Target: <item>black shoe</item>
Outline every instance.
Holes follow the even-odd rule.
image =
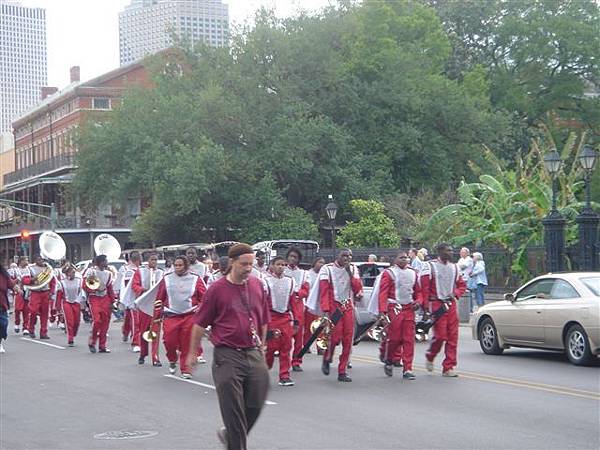
[[[413,373],[409,371],[405,371],[403,374],[403,378],[409,380],[415,380],[416,378],[416,377]]]
[[[330,361],[324,358],[323,360],[321,369],[323,374],[327,376],[330,374]]]
[[[162,363],[160,361],[156,361],[152,363],[152,366],[155,367],[162,367]]]
[[[143,365],[145,363],[145,359],[144,357],[140,357],[138,360],[138,364],[141,365]]]
[[[47,335],[40,335],[40,340],[48,340],[51,338]]]
[[[379,356],[380,362],[385,364],[385,361],[384,356],[380,354]]]
[[[289,378],[283,378],[281,379],[280,379],[278,384],[281,386],[294,386],[294,384],[295,384],[293,380]]]
[[[128,342],[129,339],[128,336],[123,336],[122,338],[122,342]]]
[[[399,368],[403,367],[403,365],[401,361],[395,361],[394,363],[393,361],[393,366],[397,368]]]
[[[99,351],[99,353],[109,353],[111,352],[110,349],[106,348],[100,348]]]
[[[68,347],[74,347],[75,345],[73,341],[69,341],[68,343]]]
[[[338,381],[341,382],[352,382],[352,380],[348,375],[344,373],[345,374],[339,374],[338,377]]]
[[[33,339],[37,338],[36,337],[35,333],[31,332],[30,334],[29,332],[29,338]]]
[[[295,365],[291,367],[294,372],[303,372],[303,370],[301,366],[299,365]]]
[[[384,366],[384,370],[385,374],[389,377],[392,377],[393,375],[393,367],[395,367],[391,364],[387,363]]]
[[[92,353],[96,353],[96,347],[93,345],[88,345],[89,351]]]

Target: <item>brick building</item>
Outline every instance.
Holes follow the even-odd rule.
[[[119,105],[125,90],[132,86],[152,87],[148,72],[142,61],[124,66],[85,82],[81,82],[79,66],[70,69],[70,84],[61,91],[55,88],[45,87],[41,88],[41,102],[13,122],[14,144],[14,170],[3,175],[3,185],[0,198],[48,205],[55,204],[57,215],[56,232],[62,236],[67,245],[67,258],[73,261],[89,258],[92,253],[92,241],[98,233],[112,233],[124,245],[130,233],[132,221],[140,214],[140,198],[130,198],[125,205],[104,204],[92,213],[85,214],[78,206],[74,195],[68,195],[66,187],[72,182],[75,169],[75,156],[78,150],[73,136],[80,125],[88,120],[101,121],[103,116]],[[51,229],[50,220],[16,212],[14,219],[0,223],[0,256],[10,257],[25,252],[20,237],[21,230],[26,229],[30,232],[29,254],[37,252],[37,239],[43,231]],[[28,206],[28,211],[48,217],[51,211],[47,208]]]

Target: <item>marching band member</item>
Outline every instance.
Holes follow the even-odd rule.
[[[64,273],[63,273],[61,268],[53,268],[53,275],[56,281],[55,283],[55,287],[51,295],[52,300],[49,321],[52,326],[56,321],[56,326],[61,329],[65,330],[63,309],[62,307],[63,295],[60,282],[64,277]]]
[[[80,323],[81,315],[81,303],[85,301],[85,297],[83,293],[81,276],[78,276],[74,266],[69,264],[64,266],[62,271],[65,276],[59,283],[62,302],[62,309],[64,316],[69,347],[74,347],[74,339],[77,335]]]
[[[432,313],[444,307],[450,308],[437,321],[433,327],[434,335],[429,349],[426,354],[426,368],[430,373],[434,369],[433,361],[445,343],[445,358],[442,364],[442,375],[446,377],[454,377],[458,376],[454,369],[457,364],[457,351],[459,328],[458,309],[456,303],[466,290],[466,285],[461,275],[457,265],[451,262],[452,254],[452,247],[448,244],[444,243],[438,245],[436,249],[438,258],[429,262],[423,269],[421,276],[421,283],[423,299],[426,306],[431,303]]]
[[[325,263],[325,259],[322,257],[316,257],[313,262],[311,269],[306,271],[306,276],[305,281],[298,293],[298,297],[306,303],[306,301],[312,288],[318,284],[318,276],[321,269]],[[311,329],[310,331],[311,324],[314,320],[319,318],[319,316],[312,313],[306,305],[304,316],[304,322],[303,341],[302,346],[304,346],[311,336]],[[297,359],[301,365],[302,362],[302,357]]]
[[[319,296],[320,308],[325,314],[330,315],[338,308],[344,315],[334,327],[328,347],[323,357],[322,371],[325,375],[329,375],[331,362],[333,358],[335,348],[341,341],[342,351],[339,359],[338,372],[338,382],[351,382],[352,380],[346,372],[353,342],[354,324],[354,300],[362,297],[362,284],[356,267],[350,264],[351,258],[349,249],[343,249],[338,254],[335,262],[323,266],[319,274]]]
[[[55,288],[56,280],[53,275],[50,282],[45,286],[39,290],[30,290],[29,295],[29,324],[28,328],[30,337],[35,339],[35,326],[38,314],[40,317],[40,339],[49,339],[47,332],[51,298],[51,294]],[[23,277],[22,281],[24,285],[28,285],[33,286],[35,282],[36,277],[49,267],[44,261],[38,253],[34,257],[34,264],[29,266],[30,272],[30,276]]]
[[[295,282],[293,278],[285,275],[285,260],[281,257],[276,257],[270,261],[270,271],[264,279],[271,299],[271,316],[268,326],[266,360],[269,370],[273,367],[275,351],[279,352],[279,386],[293,386],[294,382],[290,377],[292,343],[295,332],[299,325],[298,318],[302,316],[304,307],[303,303],[299,301],[295,292]]]
[[[226,256],[221,256],[218,261],[218,269],[214,271],[209,277],[207,284],[207,288],[222,277],[226,276],[229,266],[229,258]]]
[[[10,291],[16,290],[18,292],[19,288],[15,280],[5,267],[4,264],[5,260],[0,260],[0,353],[5,353],[4,342],[7,338],[7,334],[9,319],[9,311],[10,305],[8,296]]]
[[[304,298],[300,298],[298,294],[306,281],[306,271],[302,269],[298,266],[302,259],[302,253],[297,247],[291,247],[287,252],[286,257],[287,265],[283,274],[294,279],[294,288],[295,302],[303,303]],[[295,355],[302,349],[304,341],[304,327],[305,321],[304,312],[297,316],[298,326],[293,338],[293,355]],[[292,370],[296,372],[302,372],[301,364],[303,360],[296,358],[292,358]]]
[[[131,335],[131,348],[134,353],[140,352],[140,343],[139,330],[140,328],[138,312],[130,306],[125,306],[125,313],[122,328],[122,341],[126,343]],[[121,297],[135,274],[141,266],[141,254],[137,251],[132,251],[129,257],[129,261],[127,265],[122,266],[120,270],[121,274],[120,279],[119,294],[119,298]]]
[[[197,259],[197,251],[195,247],[189,247],[186,251],[186,256],[188,260],[189,264],[189,270],[199,276],[204,280],[207,270],[206,265]]]
[[[106,348],[107,334],[110,324],[113,300],[116,298],[113,289],[113,277],[111,271],[107,269],[108,264],[106,255],[97,255],[94,259],[94,266],[87,269],[83,275],[82,286],[88,297],[88,302],[92,317],[92,327],[88,347],[91,353],[96,353],[96,342],[99,341],[99,353],[110,353],[110,349]],[[88,282],[93,277],[97,277],[99,284],[98,288],[94,289],[88,286]]]
[[[385,374],[392,377],[393,371],[393,357],[397,351],[398,347],[402,347],[403,378],[411,380],[415,379],[412,369],[414,355],[415,335],[415,309],[419,308],[422,303],[421,290],[417,273],[409,264],[409,258],[405,251],[400,251],[395,261],[395,265],[385,270],[381,275],[377,301],[380,314],[388,316],[390,322],[387,333],[387,337],[384,343],[384,352],[382,356]]]
[[[164,274],[163,270],[158,268],[158,257],[156,253],[151,253],[148,259],[148,267],[142,267],[135,272],[131,282],[134,293],[138,297],[161,281]],[[148,354],[148,342],[142,338],[142,334],[151,327],[154,318],[141,310],[137,310],[139,321],[139,338],[141,348],[138,363],[143,365]],[[157,326],[152,329],[157,333],[157,337],[152,342],[152,365],[155,367],[162,367],[159,357],[160,331],[160,326]]]
[[[165,275],[159,284],[154,311],[154,320],[160,319],[163,315],[163,340],[169,364],[169,370],[170,374],[175,374],[179,350],[181,377],[187,379],[191,378],[192,367],[188,366],[187,358],[190,351],[195,353],[196,349],[190,347],[191,330],[193,323],[194,314],[198,308],[206,290],[205,284],[200,276],[190,270],[188,258],[184,256],[178,256],[174,261],[174,271]]]
[[[22,282],[23,278],[31,278],[31,273],[29,267],[27,256],[20,256],[18,260],[18,266],[13,270],[15,277],[15,281],[17,282],[21,289],[15,293],[14,316],[15,314],[14,323],[14,333],[20,333],[21,318],[22,319],[23,329],[23,335],[28,335],[29,333],[27,329],[29,321],[29,302],[27,297],[29,293],[24,291]]]
[[[257,270],[255,271],[259,274],[266,274],[268,271],[268,267],[266,263],[265,262],[265,252],[259,249],[256,253],[255,258],[255,262],[253,266],[253,268]]]

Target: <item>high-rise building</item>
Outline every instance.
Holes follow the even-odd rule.
[[[220,0],[133,0],[119,15],[120,64],[123,65],[140,59],[147,55],[169,47],[173,44],[173,37],[191,42],[203,41],[210,45],[217,46],[224,46],[228,41],[229,19],[228,6]]]
[[[11,121],[40,101],[40,89],[47,84],[46,14],[45,9],[25,7],[16,1],[0,0],[0,133],[12,130]]]

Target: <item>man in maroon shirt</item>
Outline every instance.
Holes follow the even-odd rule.
[[[230,449],[246,449],[247,435],[256,421],[265,402],[269,386],[269,376],[264,354],[265,348],[267,328],[270,318],[270,299],[262,281],[251,275],[254,261],[254,252],[248,244],[236,244],[229,249],[230,266],[225,276],[214,282],[206,292],[203,304],[195,316],[191,340],[191,348],[197,348],[208,327],[211,326],[210,339],[214,346],[212,372],[220,407],[222,417],[225,427],[218,432],[219,439]],[[197,361],[191,355],[188,359],[188,365],[194,367]]]

